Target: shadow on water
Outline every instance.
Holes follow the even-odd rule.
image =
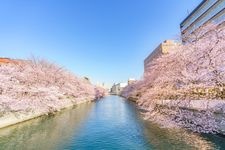
[[[187,149],[225,149],[224,143],[225,139],[221,137],[210,135],[200,135],[182,130],[168,129],[163,129],[156,125],[147,121],[144,121],[133,103],[116,96],[110,96],[94,103],[85,104],[70,110],[66,110],[52,117],[44,117],[20,124],[0,130],[0,149],[7,150],[15,149],[18,150],[52,150],[54,149],[59,150],[63,149],[96,150],[102,149],[106,150],[137,150],[160,149],[164,150]]]
[[[170,129],[160,128],[159,126],[152,123],[145,123],[149,125],[145,128],[145,135],[151,145],[153,145],[154,149],[167,150],[167,149],[172,150],[178,150],[182,149],[189,150],[201,150],[216,149],[219,147],[206,138],[196,133],[189,132],[181,129]]]

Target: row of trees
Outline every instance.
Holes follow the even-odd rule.
[[[75,104],[81,101],[86,100],[92,100],[100,98],[104,96],[106,92],[104,89],[95,86],[91,84],[87,79],[79,78],[63,68],[56,65],[45,60],[33,59],[32,60],[22,61],[15,63],[0,65],[0,116],[4,116],[5,114],[14,112],[25,113],[30,112],[51,113],[59,110],[68,105]]]
[[[220,26],[213,24],[208,24],[200,28],[186,39],[184,44],[181,44],[174,49],[168,54],[164,55],[159,58],[152,61],[144,75],[143,79],[125,88],[122,95],[128,98],[136,99],[139,106],[147,111],[146,118],[150,119],[164,125],[172,124],[176,126],[186,127],[187,128],[197,132],[215,133],[219,131],[218,122],[214,116],[214,111],[219,109],[225,113],[225,106],[219,106],[214,109],[209,109],[193,111],[181,108],[179,104],[183,102],[189,103],[193,100],[198,100],[202,99],[208,101],[214,99],[225,99],[225,27],[221,25]],[[168,102],[174,103],[176,99],[176,105],[168,105],[164,106],[158,103],[163,100],[172,100]],[[220,123],[224,123],[224,120],[220,120]]]

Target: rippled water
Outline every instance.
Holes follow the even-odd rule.
[[[225,149],[225,138],[211,135],[200,135],[191,133],[181,130],[175,130],[161,129],[156,125],[146,121],[144,121],[138,112],[134,104],[119,97],[111,96],[100,101],[82,105],[71,110],[66,110],[54,116],[48,117],[44,117],[0,130],[0,150],[63,150],[61,149],[69,150],[147,150],[156,149],[169,150],[178,149],[176,150],[185,149]]]

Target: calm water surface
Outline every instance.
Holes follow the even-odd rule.
[[[134,105],[134,104],[119,97],[114,96],[110,96],[94,103],[85,104],[77,107],[71,110],[66,110],[54,116],[48,117],[44,117],[0,130],[0,150],[148,150],[155,149],[164,150],[197,149],[203,150],[208,149],[225,149],[225,138],[209,135],[199,135],[180,130],[175,130],[161,129],[156,125],[143,120]]]

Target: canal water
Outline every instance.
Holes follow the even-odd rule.
[[[149,150],[153,149],[160,150],[183,150],[188,149],[192,150],[194,149],[198,150],[215,149],[225,149],[225,138],[213,135],[201,135],[192,133],[182,130],[163,129],[156,125],[147,121],[144,121],[133,103],[116,96],[110,96],[96,102],[81,105],[71,109],[61,112],[54,116],[43,117],[23,123],[0,130],[0,150]]]

